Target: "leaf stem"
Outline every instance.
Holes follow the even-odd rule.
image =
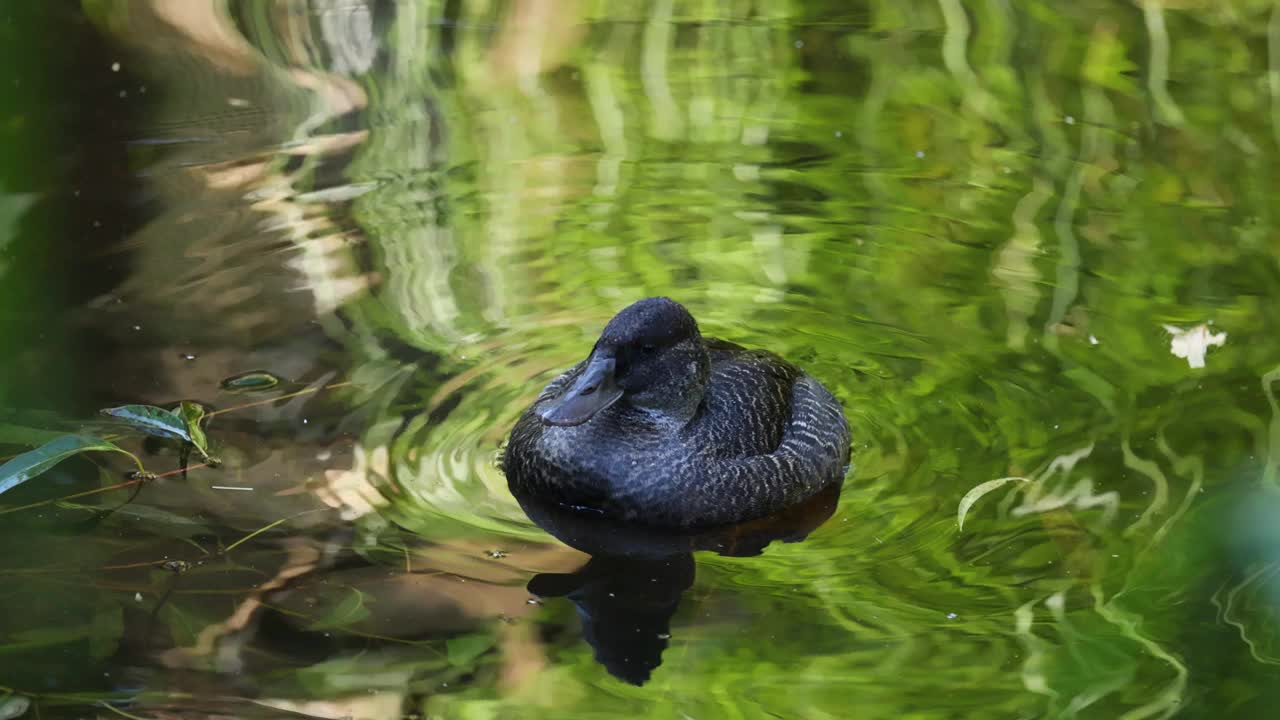
[[[301,516],[321,511],[326,508],[319,508],[305,511],[293,515],[281,518],[258,529],[243,537],[225,548],[220,554],[226,554],[230,552],[240,545],[250,540],[258,535],[271,529],[283,523]]]
[[[55,503],[133,486],[148,481],[145,479],[135,479],[105,487],[86,491],[56,498],[52,498],[24,505],[5,508],[0,508],[1,515]]]
[[[100,702],[98,705],[131,720],[147,720],[147,719],[124,711],[114,707],[110,704],[106,702]]]
[[[309,388],[295,392],[275,397],[210,412],[203,416],[207,419],[225,413],[265,405],[292,398],[321,391],[341,388],[354,384],[350,381],[345,381],[316,388]]]

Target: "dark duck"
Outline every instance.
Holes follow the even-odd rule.
[[[666,298],[645,298],[624,309],[609,322],[587,358],[551,382],[515,424],[502,461],[510,488],[518,500],[535,500],[642,525],[689,529],[734,524],[777,513],[843,480],[849,459],[850,431],[839,402],[816,380],[774,354],[702,336],[693,317],[681,304]]]

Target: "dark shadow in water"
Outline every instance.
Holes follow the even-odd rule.
[[[670,622],[685,591],[692,586],[695,576],[694,551],[710,551],[733,557],[757,556],[773,541],[799,542],[834,514],[841,484],[837,482],[807,501],[775,515],[737,525],[695,532],[678,533],[611,521],[593,513],[543,503],[531,498],[517,498],[530,519],[562,542],[592,555],[591,560],[573,573],[541,573],[530,580],[528,590],[541,598],[565,597],[575,604],[582,623],[584,639],[594,648],[596,660],[614,676],[633,685],[643,685],[660,663],[670,637]]]

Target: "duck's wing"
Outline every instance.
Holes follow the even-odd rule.
[[[710,346],[711,368],[701,414],[694,429],[696,444],[705,449],[704,454],[715,461],[727,460],[771,453],[780,447],[792,410],[792,393],[795,382],[802,372],[771,353],[744,349],[725,343],[719,346]]]
[[[681,502],[670,506],[671,517],[663,519],[671,524],[702,527],[731,523],[770,515],[804,500],[843,478],[848,466],[851,435],[842,407],[826,388],[810,376],[802,374],[791,384],[789,399],[791,411],[775,450],[764,454],[702,462],[673,474],[679,487],[667,487]]]

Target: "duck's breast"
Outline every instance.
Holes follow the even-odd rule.
[[[539,487],[541,492],[554,494],[578,504],[590,505],[594,501],[604,502],[610,498],[643,492],[648,485],[668,481],[672,473],[691,465],[692,448],[677,434],[655,422],[644,413],[616,405],[599,413],[589,422],[578,426],[560,427],[546,425],[531,411],[516,424],[504,463],[510,481],[526,488]]]

